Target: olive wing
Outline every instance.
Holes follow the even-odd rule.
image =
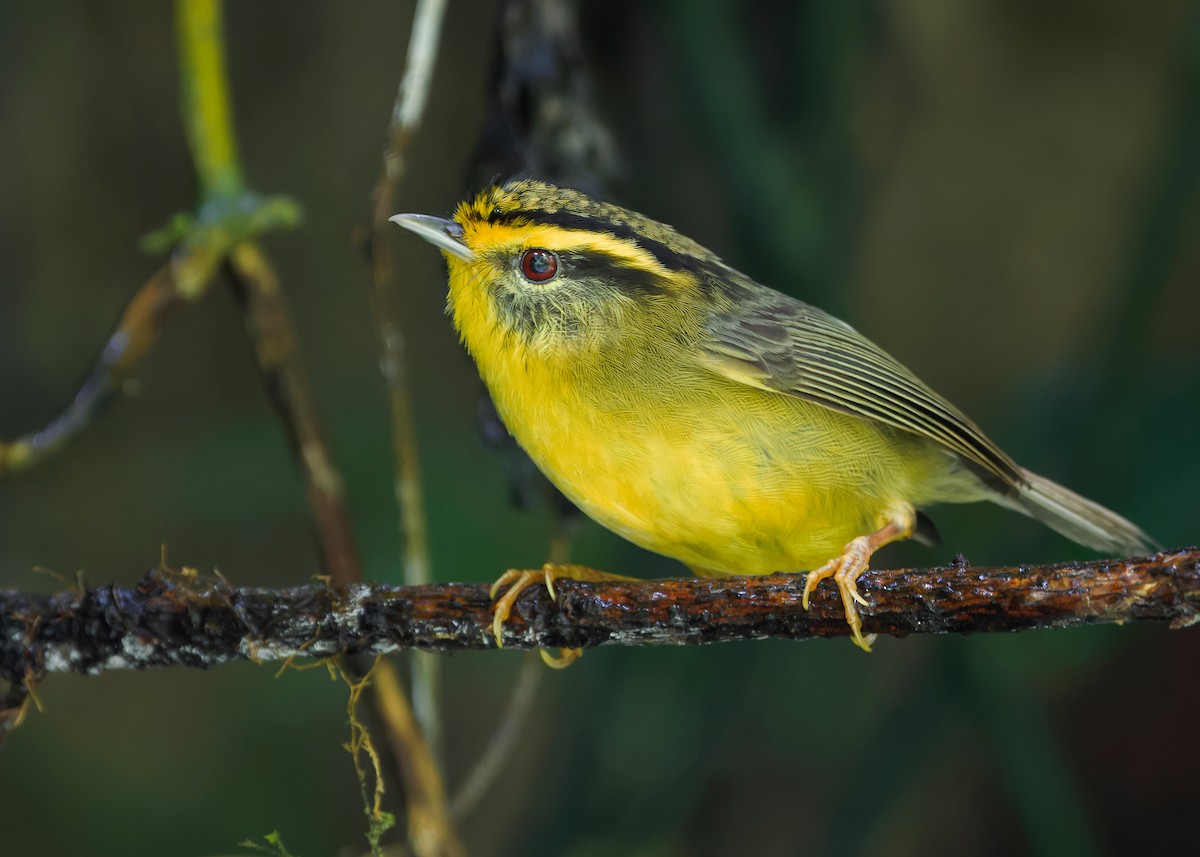
[[[770,391],[792,395],[862,418],[873,420],[934,440],[961,456],[984,481],[1006,494],[1026,483],[1022,469],[984,435],[969,418],[922,382],[894,358],[845,323],[820,310],[782,294],[764,289],[748,293],[733,312],[714,315],[708,322],[708,338],[701,343],[701,362],[727,378]]]

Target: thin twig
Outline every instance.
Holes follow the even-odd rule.
[[[444,786],[438,765],[421,735],[412,709],[409,705],[394,664],[380,659],[374,672],[374,683],[381,705],[381,711],[387,726],[385,733],[394,744],[391,748],[392,755],[399,760],[406,802],[408,839],[414,854],[420,857],[452,857],[466,853],[451,823],[452,815],[447,806]]]
[[[385,156],[385,171],[392,182],[398,182],[404,171],[403,157],[410,139],[422,122],[432,80],[446,7],[446,0],[419,0],[416,6],[404,71],[393,107],[389,130],[389,143]]]
[[[523,658],[519,673],[512,685],[507,706],[484,752],[451,800],[451,811],[454,818],[461,820],[471,812],[499,776],[512,753],[530,711],[547,668],[535,653],[527,653]]]
[[[0,441],[0,477],[28,469],[60,450],[88,426],[99,412],[122,388],[136,366],[156,341],[167,317],[187,300],[178,288],[172,265],[166,265],[158,271],[140,288],[126,307],[87,376],[68,406],[44,426],[11,441]]]
[[[308,494],[321,561],[334,585],[349,585],[361,580],[361,567],[345,505],[342,479],[329,450],[308,378],[300,357],[297,333],[276,273],[265,252],[249,240],[234,247],[225,270],[243,307],[245,325],[264,386],[285,429]],[[219,1],[213,0],[181,0],[178,6],[185,121],[205,203],[201,210],[223,209],[244,194],[230,109]],[[378,662],[371,685],[366,684],[367,668],[357,659],[344,658],[345,671],[361,680],[387,736],[391,762],[405,787],[410,823],[408,835],[418,857],[451,857],[462,852],[445,810],[440,781],[431,782],[426,765],[415,765],[412,759],[421,757],[420,739],[397,713],[409,710],[390,663]],[[376,795],[375,813],[378,817],[380,794]]]
[[[427,98],[445,6],[444,0],[422,0],[417,5],[406,65],[393,110],[382,174],[375,190],[375,203],[372,228],[372,252],[374,283],[372,298],[383,351],[382,367],[392,407],[394,453],[396,461],[396,494],[400,510],[404,549],[403,565],[405,582],[414,585],[429,582],[430,576],[427,521],[425,517],[419,458],[407,373],[400,309],[397,297],[387,219],[394,213],[394,196],[403,171],[403,158],[412,137],[419,125]]]
[[[275,661],[290,658],[384,653],[413,648],[440,651],[495,648],[488,586],[480,584],[306,586],[279,590],[231,587],[224,579],[165,573],[155,569],[133,588],[112,585],[43,595],[0,590],[0,678],[19,684],[55,672],[97,674],[106,670],[174,666],[209,667],[233,660]],[[930,633],[976,633],[1158,620],[1178,629],[1200,622],[1200,548],[1185,548],[1141,558],[1036,566],[973,568],[966,564],[924,569],[870,571],[860,579],[864,632],[895,636]],[[503,631],[505,648],[592,647],[603,645],[689,645],[771,637],[796,640],[849,634],[837,588],[818,586],[807,612],[801,605],[804,575],[591,583],[556,581],[557,601],[539,586],[522,595]]]
[[[329,450],[308,377],[300,357],[295,326],[274,269],[265,253],[255,243],[247,242],[238,246],[231,255],[227,271],[236,295],[243,306],[244,322],[264,388],[287,434],[308,495],[322,565],[334,583],[345,584],[361,581],[361,566],[345,504],[343,480]]]
[[[371,300],[380,339],[382,369],[390,405],[395,469],[394,483],[403,543],[403,580],[410,585],[426,584],[431,578],[431,562],[416,430],[404,351],[402,316],[396,292],[387,218],[394,214],[394,198],[403,173],[408,145],[422,120],[429,92],[446,5],[444,0],[418,0],[404,70],[393,107],[381,174],[375,189],[370,241],[373,281]],[[417,652],[413,661],[411,709],[392,667],[376,685],[394,756],[398,759],[407,799],[409,844],[418,856],[462,852],[447,805],[444,784],[439,767],[441,728],[439,705],[440,661],[427,653]]]
[[[403,175],[407,148],[422,120],[429,92],[446,5],[445,0],[419,0],[415,10],[406,63],[392,111],[380,178],[375,188],[370,247],[373,266],[372,304],[380,339],[382,368],[390,404],[395,475],[394,481],[403,545],[403,580],[411,586],[431,581],[431,565],[418,445],[405,357],[402,315],[397,298],[388,219],[394,212],[396,190]],[[413,705],[420,729],[435,759],[440,758],[441,730],[439,707],[440,661],[418,654],[414,659],[412,682]]]
[[[244,309],[246,329],[264,385],[292,443],[297,462],[309,494],[322,561],[335,584],[353,583],[361,579],[358,559],[344,506],[342,481],[328,451],[307,377],[300,360],[296,332],[275,271],[262,249],[244,237],[229,246],[227,272]],[[219,0],[179,0],[176,5],[183,123],[198,178],[202,212],[236,208],[255,196],[245,188],[233,118],[225,58],[222,4]]]

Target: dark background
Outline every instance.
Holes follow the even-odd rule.
[[[1170,547],[1195,543],[1200,429],[1200,240],[1200,13],[1193,2],[1110,2],[697,4],[582,3],[595,100],[624,157],[612,198],[677,226],[755,277],[841,314],[973,416],[1018,461],[1125,513]],[[1115,854],[1193,845],[1200,634],[1150,626],[1010,635],[882,640],[868,657],[843,641],[593,651],[569,671],[547,675],[512,762],[462,830],[473,854]],[[12,437],[44,422],[66,403],[126,301],[159,263],[137,250],[138,238],[194,204],[194,181],[180,123],[170,5],[49,2],[0,5],[0,436]],[[362,838],[358,789],[345,751],[345,690],[319,670],[283,675],[246,663],[216,670],[51,678],[39,688],[46,710],[25,723],[0,756],[0,817],[4,854],[213,854],[277,828],[298,855],[322,855]],[[60,585],[32,567],[129,584],[154,565],[164,543],[174,564],[219,570],[237,584],[292,585],[318,573],[303,496],[280,429],[261,392],[233,297],[217,288],[173,319],[138,375],[138,395],[118,403],[76,444],[35,470],[0,483],[0,586],[51,591]],[[368,306],[368,270],[350,232],[365,221],[407,39],[412,3],[232,3],[226,12],[231,75],[247,179],[259,190],[294,195],[307,211],[303,228],[265,241],[283,279],[339,464],[369,578],[397,581],[399,562],[387,415]],[[480,384],[443,314],[444,270],[436,252],[396,230],[437,579],[481,581],[543,560],[553,515],[510,508],[502,463],[482,448],[473,423]],[[467,190],[464,178],[483,112],[493,13],[486,3],[451,3],[431,101],[398,208],[444,215]],[[1082,559],[1090,554],[1024,518],[984,505],[933,510],[947,547],[895,546],[878,563],[933,564],[963,551],[974,564]],[[448,780],[459,784],[487,742],[523,655],[481,652],[444,661]],[[660,577],[684,571],[590,524],[577,541],[576,558],[599,568]]]

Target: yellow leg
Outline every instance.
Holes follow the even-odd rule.
[[[582,565],[547,563],[539,570],[528,570],[510,569],[498,578],[492,586],[489,595],[495,602],[492,630],[498,647],[502,648],[502,636],[503,626],[511,614],[512,608],[520,594],[526,589],[543,581],[552,598],[557,598],[553,580],[560,578],[592,582],[633,580],[633,578],[601,572]],[[570,665],[582,655],[582,649],[561,649],[559,657],[554,657],[544,650],[540,651],[543,661],[550,667],[560,669]],[[506,591],[497,600],[497,593],[506,587]]]
[[[802,597],[802,605],[807,611],[809,604],[809,597],[822,580],[832,577],[840,591],[847,622],[852,630],[852,643],[870,653],[874,635],[869,640],[864,638],[861,632],[862,622],[856,604],[868,606],[868,602],[857,591],[857,580],[868,568],[870,559],[874,552],[890,542],[911,536],[915,526],[915,511],[910,508],[893,513],[879,530],[869,535],[857,537],[847,544],[841,556],[808,573]]]

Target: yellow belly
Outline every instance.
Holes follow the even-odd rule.
[[[729,574],[762,574],[815,568],[837,555],[851,538],[871,532],[897,507],[939,499],[926,494],[952,467],[948,456],[918,439],[793,397],[767,392],[715,378],[632,405],[613,395],[593,395],[564,383],[554,390],[542,385],[537,406],[503,393],[496,397],[498,408],[511,433],[553,483],[593,519],[640,546],[680,560],[698,570]]]

